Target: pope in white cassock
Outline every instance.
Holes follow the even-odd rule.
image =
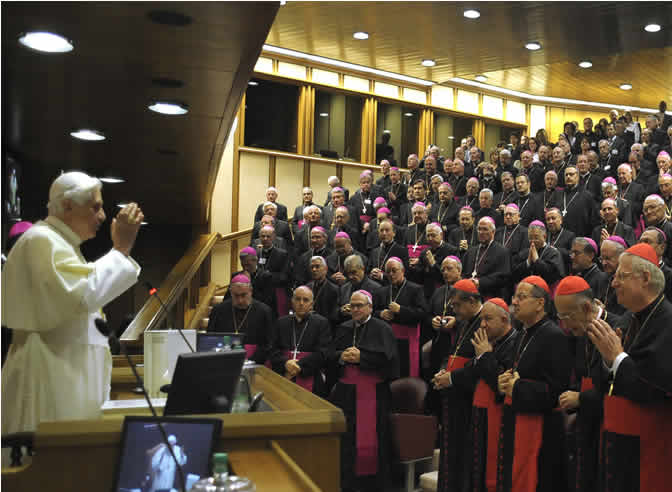
[[[140,271],[139,265],[129,256],[144,216],[137,204],[131,203],[119,212],[111,225],[112,250],[95,262],[87,263],[80,250],[80,243],[94,237],[105,220],[100,181],[81,172],[67,172],[58,177],[49,188],[48,218],[37,223],[22,236],[11,251],[2,274],[2,323],[14,330],[12,343],[2,374],[2,434],[35,430],[40,422],[49,421],[99,418],[102,404],[109,396],[112,363],[107,338],[97,331],[94,320],[102,315],[101,308],[135,284]]]

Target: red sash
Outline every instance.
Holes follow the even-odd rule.
[[[478,384],[474,394],[473,405],[474,407],[486,409],[487,413],[487,437],[485,485],[488,492],[492,492],[496,491],[497,473],[498,447],[501,424],[503,410],[502,405],[496,402],[496,395],[482,378]]]
[[[314,376],[305,376],[299,375],[294,378],[294,380],[298,385],[311,392],[313,391],[314,380]],[[296,357],[297,360],[300,360],[309,355],[313,352],[297,352]],[[289,350],[285,350],[284,354],[288,359],[292,359],[294,356],[293,351]]]
[[[446,364],[446,370],[451,371],[463,368],[471,359],[460,356],[450,356]]]
[[[655,491],[667,489],[672,481],[672,443],[672,404],[668,402],[663,404],[641,405],[619,396],[610,396],[606,395],[604,401],[604,431],[623,435],[638,436],[640,441],[639,462],[640,491]],[[610,448],[607,444],[606,457],[606,465],[609,466]]]
[[[257,344],[244,344],[244,348],[246,352],[246,359],[250,360],[256,351],[258,346]],[[271,368],[271,366],[270,361],[267,360],[264,365],[269,368]]]
[[[538,480],[538,456],[541,448],[543,432],[544,415],[538,414],[515,413],[515,418],[513,456],[513,461],[511,477],[511,490],[517,492],[536,492]],[[506,397],[504,404],[509,406],[513,405],[510,397]]]
[[[340,380],[343,384],[354,384],[356,388],[356,452],[355,469],[356,475],[372,475],[378,473],[378,449],[376,385],[384,380],[375,372],[362,370],[354,365],[347,365],[344,369],[344,373]]]
[[[289,311],[289,304],[287,294],[285,289],[281,287],[276,287],[275,290],[278,315],[280,317],[288,315]]]
[[[424,250],[428,249],[431,246],[427,245],[409,245],[405,246],[407,247],[409,258],[419,258]]]
[[[594,386],[592,378],[583,377],[581,381],[580,392],[588,391],[594,388]]]
[[[419,377],[419,347],[420,325],[410,326],[392,323],[391,326],[396,338],[408,340],[409,360],[409,377]]]
[[[360,215],[359,217],[362,222],[369,223],[372,219],[372,217],[368,215]]]

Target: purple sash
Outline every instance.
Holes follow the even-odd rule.
[[[305,376],[299,375],[294,378],[294,380],[298,385],[311,392],[313,391],[314,380],[314,376]],[[296,360],[300,360],[309,355],[313,352],[297,352],[296,356]],[[288,359],[292,359],[294,356],[292,350],[287,350],[283,353]]]
[[[410,326],[392,323],[391,326],[396,338],[408,340],[409,352],[408,354],[409,358],[409,377],[419,377],[419,347],[420,325]]]

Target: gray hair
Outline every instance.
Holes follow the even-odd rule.
[[[266,201],[263,206],[262,208],[265,210],[267,207],[272,206],[270,207],[276,210],[278,209],[277,205],[275,203],[268,201]]]
[[[508,149],[504,149],[500,151],[500,156],[506,156],[511,157],[511,153]]]
[[[64,203],[69,200],[74,202],[79,205],[84,205],[93,200],[95,191],[102,189],[102,182],[98,179],[81,172],[74,171],[61,174],[51,185],[49,193],[49,200],[47,206],[49,215],[60,217],[64,212]]]
[[[304,193],[308,192],[313,193],[313,192],[312,188],[308,187],[304,187],[302,190],[302,193]]]
[[[320,208],[315,205],[311,205],[309,206],[304,208],[302,213],[303,213],[304,218],[312,209],[316,209],[321,215],[321,211]]]
[[[603,142],[608,145],[609,145],[609,144],[608,140],[604,139],[601,139],[600,141],[599,139],[598,146],[602,144]]]
[[[321,264],[326,267],[327,265],[326,261],[323,256],[319,256],[315,255],[317,256],[312,256],[311,259],[310,263],[312,264],[312,262],[317,260],[320,261]]]
[[[357,269],[364,269],[364,265],[361,257],[355,254],[347,256],[344,262],[344,269],[356,268]]]
[[[328,181],[328,184],[335,183],[335,184],[339,184],[340,182],[339,178],[336,176],[330,176],[327,181]]]
[[[492,190],[488,188],[485,188],[480,191],[479,195],[484,193],[490,196],[488,197],[491,199],[493,198],[493,194]]]
[[[626,256],[631,258],[632,264],[633,272],[641,275],[647,272],[650,274],[650,278],[649,291],[657,296],[665,289],[665,278],[661,269],[656,265],[638,256],[626,252],[625,251],[621,257],[622,258]]]

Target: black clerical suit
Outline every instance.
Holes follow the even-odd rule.
[[[427,299],[431,298],[434,291],[442,285],[443,281],[443,277],[441,271],[441,265],[444,259],[448,256],[457,256],[459,253],[457,247],[443,241],[438,247],[434,248],[430,247],[421,254],[419,263],[414,266],[410,266],[407,272],[409,279],[419,284],[423,285],[425,295]],[[434,265],[430,264],[427,253],[431,251],[434,258]]]
[[[274,227],[276,236],[285,239],[285,245],[289,248],[293,248],[293,241],[292,234],[289,227],[288,223],[282,220],[276,220]],[[260,221],[254,223],[251,239],[251,243],[259,237],[260,231],[262,226]],[[286,250],[291,252],[291,249]]]
[[[329,321],[318,313],[310,313],[300,322],[296,316],[284,316],[278,319],[274,326],[274,339],[270,358],[272,369],[279,374],[284,376],[286,372],[285,364],[290,359],[296,359],[302,371],[292,380],[302,387],[320,396],[326,396],[326,387],[323,372],[326,365],[331,339],[331,329]]]
[[[553,410],[557,405],[559,395],[568,388],[571,369],[571,359],[566,335],[549,318],[544,318],[525,330],[516,349],[513,368],[520,376],[513,388],[512,398],[505,398],[502,420],[502,431],[499,436],[501,449],[498,459],[498,489],[504,492],[567,491],[566,462],[562,413]],[[513,473],[514,463],[521,461],[518,475]],[[531,459],[537,452],[539,459]]]
[[[342,273],[345,277],[345,268],[344,264],[347,257],[353,255],[359,256],[365,266],[368,260],[366,256],[359,252],[353,249],[351,252],[342,256],[338,254],[338,252],[334,251],[326,258],[328,270],[328,276],[330,279],[332,275],[336,273]]]
[[[396,184],[391,184],[385,188],[385,197],[388,204],[388,207],[391,211],[393,216],[398,218],[401,212],[401,207],[408,202],[407,195],[408,188],[406,184],[400,182]],[[394,194],[395,198],[393,201],[389,195],[390,193]]]
[[[592,264],[590,267],[583,271],[579,272],[575,272],[574,274],[583,278],[587,282],[594,293],[598,292],[602,292],[606,289],[605,285],[609,280],[609,275],[601,270],[597,264]]]
[[[571,271],[571,260],[569,254],[571,247],[576,236],[573,231],[568,229],[563,226],[558,233],[554,234],[548,231],[548,243],[559,251],[562,257],[565,267],[565,271]]]
[[[602,180],[601,177],[594,174],[589,171],[587,174],[579,176],[579,186],[581,190],[589,192],[593,198],[595,202],[599,203],[602,195],[601,192],[601,184]]]
[[[354,284],[348,281],[339,288],[339,324],[352,319],[351,318],[351,313],[344,313],[340,308],[350,303],[350,300],[353,293],[359,290],[364,290],[372,294],[381,287],[381,284],[373,280],[365,275],[359,284]]]
[[[327,243],[329,248],[333,249],[334,245],[334,241],[335,237],[338,232],[344,232],[348,234],[350,238],[353,249],[360,250],[363,248],[363,240],[361,235],[358,229],[354,226],[349,223],[342,226],[334,226],[327,229],[328,234]]]
[[[481,244],[475,245],[469,248],[463,260],[463,265],[462,274],[463,278],[475,278],[479,280],[478,288],[479,292],[484,298],[497,297],[505,297],[507,285],[510,279],[511,269],[510,255],[508,250],[493,240],[488,244]]]
[[[427,310],[427,305],[422,286],[405,279],[400,285],[385,285],[376,290],[374,294],[374,316],[380,319],[382,310],[389,309],[389,303],[395,302],[400,305],[400,310],[389,323],[393,330],[397,339],[400,365],[400,377],[419,376],[420,370],[420,325],[424,318]],[[411,357],[417,360],[412,361]]]
[[[294,254],[296,258],[310,249],[311,245],[310,235],[313,227],[308,223],[304,223],[294,236]]]
[[[448,234],[454,229],[458,227],[459,208],[460,208],[456,201],[452,199],[446,204],[439,202],[432,206],[429,215],[429,223],[438,222],[441,226],[444,233],[444,238],[447,238]]]
[[[251,348],[252,354],[249,358],[261,365],[265,362],[270,352],[272,341],[272,332],[273,318],[271,310],[268,306],[254,299],[248,309],[234,309],[230,298],[214,306],[209,316],[207,332],[239,333],[244,335],[243,344]]]
[[[318,283],[314,281],[309,282],[308,285],[313,292],[313,310],[330,321],[333,325],[339,321],[339,286],[326,279]]]
[[[618,198],[619,198],[629,205],[631,216],[631,220],[630,224],[637,224],[642,213],[645,196],[645,191],[642,185],[634,181],[624,186],[619,183],[618,192]]]
[[[529,246],[521,251],[514,260],[514,265],[512,269],[512,284],[516,284],[526,277],[532,275],[536,275],[542,277],[550,287],[565,276],[566,270],[561,254],[557,248],[546,244],[543,248],[537,250],[538,258],[534,263],[527,264],[530,249]]]
[[[530,193],[526,195],[521,195],[517,192],[516,192],[511,202],[516,204],[519,208],[520,219],[519,221],[523,226],[528,227],[531,222],[535,220],[544,220],[544,209],[542,201],[539,197]]]
[[[299,225],[298,224],[300,220],[303,220],[303,210],[307,207],[314,205],[321,209],[322,211],[322,207],[312,202],[304,205],[300,205],[295,208],[293,217],[289,222],[293,234],[296,234],[299,229]]]
[[[310,249],[299,256],[294,262],[292,275],[293,279],[293,285],[298,286],[307,284],[312,278],[310,267],[311,267],[311,258],[314,256],[320,256],[324,258],[326,263],[326,259],[333,251],[326,247],[320,250],[316,250]]]
[[[544,178],[545,173],[543,169],[539,164],[534,163],[527,169],[521,167],[520,173],[527,175],[530,181],[530,192],[535,193],[543,191],[545,187],[545,183]]]
[[[495,241],[500,244],[509,251],[512,261],[511,263],[512,269],[515,264],[514,259],[520,252],[526,248],[529,248],[528,229],[520,224],[515,224],[511,226],[503,226],[497,229],[495,235]]]
[[[375,267],[385,272],[385,265],[388,259],[393,257],[397,257],[402,260],[405,269],[408,269],[408,252],[406,247],[394,241],[392,241],[386,244],[382,243],[377,247],[372,250],[368,257],[366,269],[368,275]]]
[[[466,240],[468,246],[467,250],[460,250],[460,257],[463,259],[470,246],[478,244],[477,229],[475,225],[471,229],[466,231],[461,227],[454,228],[449,234],[447,242],[455,246],[459,249],[461,240]]]
[[[633,246],[636,242],[635,234],[632,228],[618,219],[613,225],[601,224],[593,228],[591,238],[595,241],[597,245],[600,245],[601,239],[602,229],[606,228],[610,236],[619,236],[625,241],[628,247]]]
[[[258,266],[254,281],[254,289],[260,291],[263,297],[262,301],[270,307],[277,316],[283,316],[288,308],[287,291],[289,283],[289,269],[290,259],[287,252],[272,246],[269,250],[262,249],[258,250]]]
[[[399,359],[394,335],[390,326],[384,321],[371,317],[364,323],[360,324],[352,320],[338,326],[330,349],[329,362],[339,379],[329,396],[329,401],[343,410],[346,421],[346,432],[341,435],[340,455],[341,473],[341,486],[343,490],[354,490],[359,488],[363,477],[375,475],[375,485],[372,490],[385,490],[389,469],[391,445],[389,431],[390,392],[389,382],[399,377]],[[354,345],[360,352],[360,364],[345,363],[340,359],[344,350]],[[358,440],[358,433],[360,429],[365,432],[375,430],[373,442]],[[365,406],[367,402],[374,404],[375,412],[365,413]]]
[[[497,228],[503,225],[503,218],[502,214],[498,211],[492,208],[479,208],[475,215],[475,222],[477,223],[484,217],[489,217],[493,219]]]
[[[576,186],[572,189],[557,190],[551,200],[551,206],[558,208],[563,216],[563,225],[573,232],[578,236],[590,236],[594,226],[600,223],[600,220],[595,203],[592,196],[588,193]]]
[[[287,222],[288,218],[287,207],[284,205],[276,202],[277,210],[276,219],[281,220]],[[255,213],[254,222],[260,221],[264,214],[263,206],[264,208],[264,203],[259,204],[257,209]]]

